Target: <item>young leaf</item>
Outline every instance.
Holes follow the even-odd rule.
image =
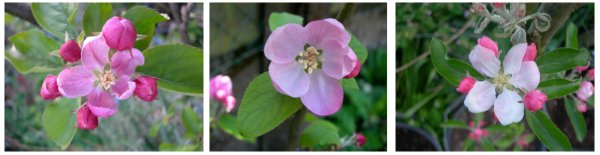
[[[109,3],[91,3],[89,4],[88,4],[83,15],[83,20],[82,25],[86,36],[92,36],[94,31],[95,32],[101,32],[104,24],[107,20],[113,16],[112,9],[112,5]]]
[[[351,34],[352,37],[349,43],[350,48],[354,51],[361,64],[365,64],[364,63],[366,60],[368,55],[368,51],[367,50],[363,45],[355,36]]]
[[[158,78],[157,85],[161,88],[172,91],[192,95],[201,95],[203,90],[203,54],[202,50],[188,45],[178,44],[174,45],[166,45],[158,46],[148,49],[143,52],[145,59],[145,64],[137,68],[136,72],[140,73]]]
[[[583,66],[587,65],[590,58],[590,53],[582,51],[577,49],[567,48],[558,48],[539,57],[536,61],[539,68],[540,73],[544,73],[546,74],[550,73],[554,73],[567,70],[572,69],[577,66]]]
[[[538,89],[539,89],[544,93],[545,93],[548,99],[549,100],[559,98],[567,95],[573,93],[579,89],[579,85],[580,81],[572,81],[564,79],[548,79],[550,80],[543,81],[538,85]]]
[[[14,46],[17,49],[15,50],[10,49],[5,51],[5,57],[20,73],[25,74],[33,72],[46,72],[58,70],[62,68],[63,64],[61,58],[56,56],[52,56],[49,54],[53,51],[59,50],[60,44],[45,35],[44,33],[37,29],[26,31],[18,33],[8,39]]]
[[[446,57],[447,52],[444,44],[441,40],[433,38],[431,44],[431,60],[433,64],[436,71],[452,84],[454,85],[458,85],[464,76],[464,74],[459,72],[458,72],[451,67]]]
[[[573,22],[569,23],[566,32],[566,47],[569,48],[578,49],[578,32],[577,28]]]
[[[338,129],[335,125],[330,122],[322,120],[320,120],[312,123],[305,129],[302,132],[300,136],[300,143],[301,147],[308,148],[318,145],[335,145],[340,144],[340,140],[338,133]]]
[[[136,6],[129,9],[123,16],[125,18],[130,20],[134,26],[139,36],[140,35],[145,35],[144,39],[137,40],[134,45],[136,49],[143,50],[148,47],[153,36],[156,23],[163,22],[169,20],[169,18],[164,16],[161,14],[145,6]]]
[[[567,98],[563,101],[565,101],[565,110],[573,127],[578,141],[582,142],[586,135],[587,131],[587,129],[584,118],[582,113],[577,111],[576,108],[576,101],[575,101],[571,99]]]
[[[186,135],[190,135],[190,137],[197,137],[202,134],[202,121],[199,116],[191,107],[187,106],[182,110],[181,115],[181,120],[183,125],[186,130]]]
[[[274,12],[273,14],[272,12],[269,18],[269,26],[271,31],[273,31],[277,28],[284,25],[289,23],[293,23],[301,25],[303,24],[303,18],[299,16],[291,14],[284,12]]]
[[[284,95],[276,91],[272,84],[272,82],[268,73],[263,73],[254,79],[247,88],[244,94],[238,111],[237,122],[240,132],[242,136],[251,138],[260,136],[275,128],[303,106],[298,98],[292,98],[286,95]]]
[[[78,129],[76,125],[76,111],[79,105],[76,99],[60,98],[53,103],[47,104],[42,115],[42,126],[48,138],[55,143],[60,146],[61,149],[64,150],[69,146],[74,136]]]
[[[571,145],[569,140],[543,112],[539,112],[533,113],[530,111],[526,111],[526,116],[527,122],[529,126],[538,139],[551,151],[571,151]]]
[[[76,13],[78,4],[76,3],[31,3],[31,9],[32,13],[38,24],[44,29],[49,32],[53,35],[61,39],[65,38],[65,32],[68,32],[70,36],[74,37],[76,35],[74,29],[71,25],[72,23],[72,19]]]

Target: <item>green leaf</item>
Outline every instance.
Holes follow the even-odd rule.
[[[243,137],[240,133],[237,126],[236,117],[232,115],[228,114],[222,114],[224,115],[220,115],[219,118],[217,126],[227,133],[239,140],[243,140],[251,143],[255,143],[256,139],[257,138],[251,138]]]
[[[592,106],[593,108],[594,106],[594,102],[595,104],[594,100],[595,102],[595,94],[591,96],[588,100],[588,105]]]
[[[269,18],[269,26],[271,31],[273,31],[277,28],[284,25],[289,23],[293,23],[301,25],[303,24],[303,18],[299,16],[291,14],[284,12],[274,12],[273,14],[272,12]]]
[[[359,90],[359,87],[357,82],[355,78],[352,78],[348,79],[342,79],[340,80],[341,84],[344,89],[354,89]]]
[[[355,36],[351,34],[352,37],[349,43],[350,48],[354,51],[361,64],[365,64],[364,63],[366,60],[368,55],[368,51],[367,50],[364,46]]]
[[[464,122],[456,120],[448,120],[448,121],[441,124],[442,127],[447,128],[455,128],[470,129],[470,127]]]
[[[8,39],[14,46],[17,50],[5,50],[5,57],[20,73],[25,74],[33,72],[46,72],[58,70],[64,66],[60,57],[50,55],[50,53],[54,51],[59,50],[60,44],[45,35],[40,30],[34,29],[33,30],[21,32],[16,34]]]
[[[306,128],[303,131],[300,136],[300,143],[301,147],[309,148],[318,145],[336,145],[340,144],[340,140],[338,133],[338,129],[335,125],[330,122],[322,120],[318,121],[316,121],[312,123]]]
[[[441,40],[433,38],[431,44],[431,60],[433,64],[436,71],[452,84],[454,85],[458,85],[464,76],[464,74],[457,71],[452,68],[448,61],[446,57],[447,52],[444,44]]]
[[[468,138],[464,141],[463,146],[463,151],[473,151],[475,148],[475,141],[474,141],[469,138]]]
[[[107,20],[113,16],[112,9],[112,5],[109,3],[92,3],[88,4],[83,15],[82,23],[83,29],[85,33],[86,36],[92,36],[94,31],[95,32],[101,32],[103,26]]]
[[[257,137],[266,133],[279,125],[303,106],[298,98],[292,98],[286,95],[277,92],[273,86],[268,73],[263,73],[254,79],[247,88],[243,96],[241,104],[238,111],[237,122],[241,134],[245,137]]]
[[[542,82],[538,85],[538,89],[539,89],[544,93],[545,93],[548,99],[549,100],[559,98],[575,92],[579,89],[579,85],[580,81],[573,81],[557,78],[559,79],[550,79]]]
[[[158,132],[159,132],[162,125],[161,123],[156,123],[153,125],[152,126],[148,133],[151,138],[155,138],[158,134]]]
[[[578,141],[582,142],[585,137],[587,133],[587,129],[584,118],[582,113],[577,111],[576,106],[577,102],[571,99],[565,99],[565,110],[573,127]]]
[[[203,90],[203,55],[202,50],[188,45],[177,44],[175,45],[164,45],[158,46],[148,49],[143,52],[145,59],[145,64],[137,68],[137,72],[140,73],[158,78],[158,87],[171,91],[192,95],[201,95]]]
[[[494,146],[491,141],[487,138],[482,138],[481,141],[481,145],[484,151],[494,151],[496,150]]]
[[[155,11],[145,6],[136,6],[129,9],[123,16],[125,18],[130,20],[134,26],[139,36],[140,35],[145,35],[145,37],[135,42],[135,48],[142,50],[146,49],[150,44],[152,37],[154,33],[156,23],[163,22],[169,20],[169,17],[166,17]]]
[[[77,131],[76,122],[76,115],[75,111],[77,110],[79,105],[76,99],[60,98],[53,103],[47,104],[42,115],[42,126],[48,138],[55,143],[60,146],[61,149],[64,150],[69,146],[74,136]]]
[[[183,125],[186,130],[186,134],[190,135],[190,137],[197,137],[200,135],[202,135],[202,121],[198,115],[191,107],[187,106],[184,106],[186,107],[182,110],[181,117],[182,121],[181,119]]]
[[[568,24],[566,32],[566,47],[569,48],[577,49],[578,47],[578,32],[577,28],[574,23],[572,23],[572,22]]]
[[[526,110],[526,116],[527,122],[533,132],[540,141],[551,151],[571,151],[571,145],[569,140],[543,112],[539,112],[533,113],[530,111]]]
[[[482,80],[484,79],[484,76],[483,76],[469,64],[461,60],[457,59],[451,59],[448,59],[448,63],[452,69],[453,67],[457,72],[462,73],[465,75],[468,73],[471,76],[477,79]]]
[[[586,66],[590,58],[590,53],[582,51],[577,49],[567,48],[558,48],[539,57],[536,61],[539,68],[540,73],[545,73],[545,74],[558,72],[572,69],[577,66]]]
[[[65,32],[69,32],[70,36],[75,36],[75,32],[74,27],[71,26],[73,18],[77,11],[77,3],[31,3],[31,9],[32,13],[37,22],[41,27],[55,36],[62,39],[65,37]]]

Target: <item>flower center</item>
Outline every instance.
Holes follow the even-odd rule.
[[[297,58],[296,57],[297,62],[303,65],[303,69],[309,74],[311,74],[314,70],[318,68],[320,63],[320,56],[319,58],[320,53],[317,49],[311,46],[310,46],[304,51],[300,52]]]
[[[99,85],[100,86],[105,90],[108,90],[111,86],[115,84],[116,79],[114,75],[109,71],[105,71],[99,74],[98,73]]]

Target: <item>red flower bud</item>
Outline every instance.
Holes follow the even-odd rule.
[[[77,112],[77,125],[80,129],[91,130],[95,129],[98,125],[98,117],[92,113],[90,109],[88,108],[87,104],[84,104]]]
[[[527,109],[533,112],[540,110],[543,106],[547,100],[547,96],[545,94],[538,90],[534,90],[525,94],[524,100],[525,106]]]
[[[361,147],[366,143],[367,139],[363,134],[359,133],[357,133],[356,136],[355,141],[357,146],[360,147]]]
[[[537,51],[536,44],[534,43],[530,43],[532,44],[528,45],[525,56],[524,55],[523,61],[535,61],[537,55]]]
[[[76,41],[72,40],[69,40],[63,44],[60,49],[60,55],[65,61],[70,62],[76,62],[80,60],[81,58],[81,49]]]
[[[467,94],[473,87],[476,81],[474,78],[470,77],[465,77],[460,83],[457,89],[456,90],[461,93],[463,94]]]
[[[102,29],[102,35],[106,41],[107,45],[111,48],[119,51],[126,50],[133,48],[137,35],[136,29],[129,20],[124,18],[115,16],[108,20],[105,24]]]
[[[134,91],[135,96],[136,96],[145,101],[150,102],[154,100],[157,96],[158,94],[156,80],[158,80],[153,77],[147,76],[141,76],[133,80],[136,84],[136,87]]]
[[[227,96],[229,97],[226,97],[224,104],[227,112],[231,112],[231,111],[235,106],[236,105],[236,101],[235,97],[231,96]]]
[[[348,78],[353,78],[357,76],[359,74],[361,67],[360,61],[356,60],[356,64],[353,70],[347,75],[342,78],[350,79]]]
[[[44,80],[42,86],[41,85],[40,96],[45,100],[51,100],[61,96],[61,94],[59,90],[58,89],[57,80],[57,76],[51,75],[47,75],[47,76]]]

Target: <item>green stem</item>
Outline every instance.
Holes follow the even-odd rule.
[[[302,108],[298,110],[290,121],[290,126],[288,136],[288,144],[286,150],[291,151],[296,151],[297,145],[298,147],[300,128],[305,116],[306,112],[307,111],[305,107],[302,107]]]
[[[338,14],[336,18],[336,19],[342,23],[342,24],[347,25],[353,11],[357,8],[358,4],[356,3],[345,3],[342,9]]]

